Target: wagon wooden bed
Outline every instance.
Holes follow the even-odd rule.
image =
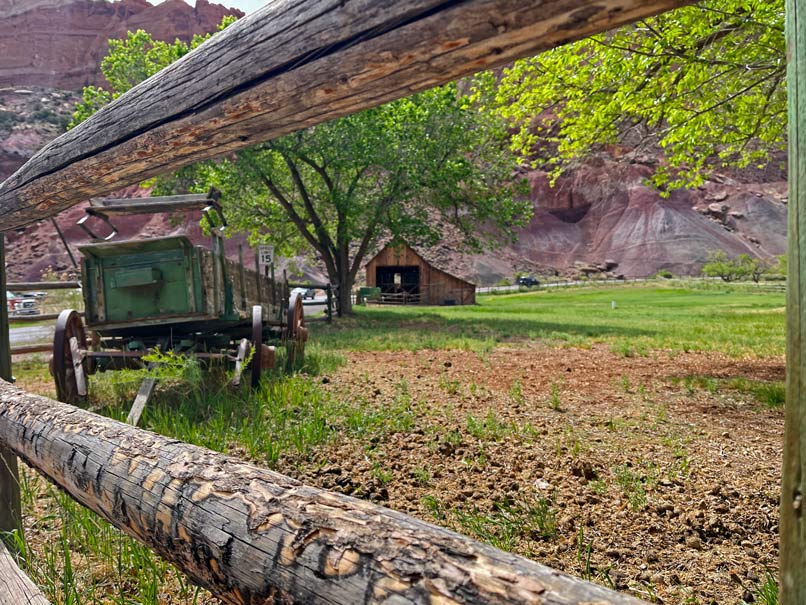
[[[253,387],[259,383],[262,370],[275,366],[275,344],[286,346],[286,364],[291,369],[302,363],[307,336],[302,299],[298,296],[290,301],[287,280],[280,283],[244,266],[242,250],[238,262],[225,258],[222,233],[226,225],[216,194],[124,200],[116,199],[93,200],[80,224],[96,241],[100,239],[86,226],[86,219],[94,215],[113,229],[107,240],[118,232],[109,217],[127,214],[201,210],[212,236],[212,249],[194,245],[186,236],[171,236],[145,240],[102,241],[80,247],[85,323],[74,309],[63,310],[57,320],[54,340],[52,370],[59,400],[75,404],[86,398],[88,376],[97,371],[144,366],[143,358],[157,351],[190,354],[202,360],[234,364],[234,384],[240,384],[241,374],[248,367]],[[154,387],[148,378],[140,392],[147,399]]]

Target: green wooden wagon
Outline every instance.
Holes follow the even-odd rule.
[[[143,358],[157,351],[194,355],[201,360],[233,363],[235,385],[240,384],[242,373],[248,369],[253,387],[259,383],[261,371],[274,366],[276,344],[285,346],[289,368],[302,363],[307,336],[302,299],[298,296],[290,301],[287,280],[280,283],[261,273],[257,265],[253,271],[244,266],[242,249],[238,261],[228,260],[224,254],[222,231],[225,225],[216,195],[191,195],[128,200],[113,199],[93,200],[80,224],[94,239],[101,240],[86,225],[87,217],[97,217],[113,229],[107,240],[117,233],[110,218],[126,214],[201,210],[212,233],[212,249],[195,245],[184,235],[134,241],[100,241],[80,247],[85,320],[73,309],[62,310],[56,324],[52,368],[59,400],[75,404],[86,398],[88,376],[98,371],[145,366]],[[154,379],[145,379],[132,411],[143,407],[153,391]]]

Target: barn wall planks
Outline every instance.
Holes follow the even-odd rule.
[[[389,245],[385,247],[365,265],[367,287],[378,286],[376,278],[378,267],[403,266],[418,267],[420,272],[420,304],[427,305],[442,305],[449,301],[453,303],[462,305],[475,304],[475,285],[435,267],[407,244]]]

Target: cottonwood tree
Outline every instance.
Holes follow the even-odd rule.
[[[673,11],[519,61],[500,75],[488,74],[477,83],[477,94],[520,129],[512,141],[515,148],[544,167],[553,168],[555,174],[604,144],[621,143],[663,149],[665,158],[656,171],[654,182],[664,188],[699,184],[713,167],[763,165],[785,149],[787,122],[785,77],[786,71],[785,17],[784,0],[705,0],[697,5]]]
[[[366,255],[385,238],[406,240],[415,245],[435,244],[449,228],[467,250],[475,251],[514,238],[513,227],[525,224],[532,212],[522,184],[513,177],[518,158],[509,150],[506,125],[499,116],[481,110],[450,84],[241,151],[228,157],[188,167],[159,181],[157,191],[203,191],[214,185],[226,199],[225,212],[232,227],[248,232],[253,243],[274,243],[278,253],[289,256],[311,251],[324,267],[331,282],[339,286],[339,311],[350,312],[352,288]],[[114,67],[110,94],[89,89],[77,116],[88,115],[101,101],[112,98],[154,70],[161,60],[167,65],[185,49],[149,40],[148,34],[140,32],[119,43],[110,45],[110,54],[103,60],[103,73]]]
[[[529,216],[529,204],[517,200],[513,181],[514,157],[507,150],[499,124],[476,111],[452,84],[347,117],[237,153],[233,158],[198,166],[179,175],[186,178],[189,172],[194,187],[201,189],[213,185],[226,196],[229,221],[252,234],[252,240],[273,242],[286,256],[311,249],[322,262],[331,282],[340,285],[340,309],[350,310],[349,294],[363,263],[382,237],[428,245],[438,242],[449,226],[468,250],[478,250],[497,241],[513,239],[513,226],[522,224]]]
[[[758,284],[763,276],[771,272],[773,266],[770,260],[754,257],[748,254],[740,254],[735,259],[729,258],[725,252],[720,250],[709,253],[708,260],[702,267],[702,274],[709,277],[718,277],[726,282],[736,281],[749,278]]]

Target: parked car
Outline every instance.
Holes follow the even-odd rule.
[[[290,294],[291,299],[298,295],[298,294],[302,296],[303,300],[311,300],[315,299],[316,293],[314,289],[310,288],[294,288]]]
[[[540,282],[536,278],[529,276],[522,276],[517,278],[516,283],[517,285],[522,286],[528,287],[539,286]]]
[[[25,297],[8,291],[6,292],[7,308],[10,315],[18,316],[27,315],[37,315],[41,313],[36,298]]]

